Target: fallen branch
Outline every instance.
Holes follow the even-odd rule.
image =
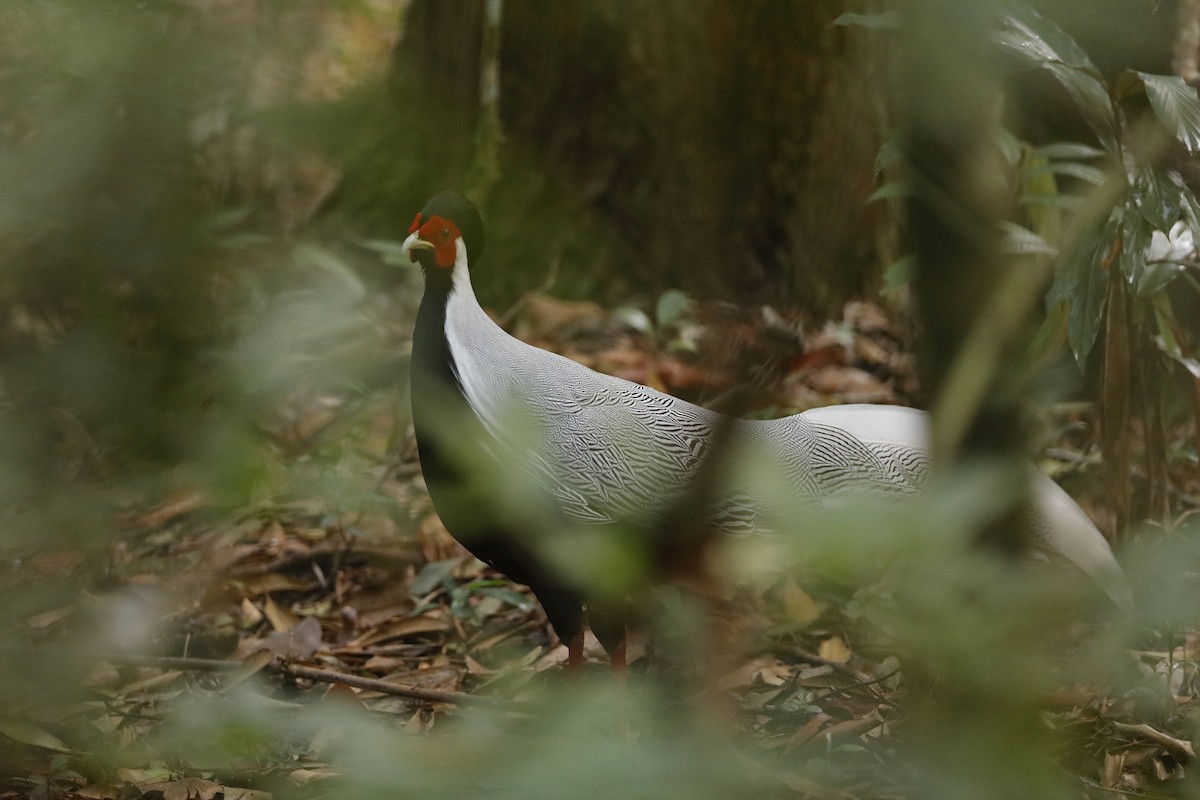
[[[1113,726],[1118,730],[1129,733],[1135,734],[1160,746],[1175,759],[1181,763],[1188,763],[1196,758],[1194,747],[1190,741],[1179,739],[1157,730],[1147,724],[1128,724],[1114,721]]]
[[[267,669],[295,678],[301,678],[321,682],[345,685],[356,688],[432,702],[462,704],[507,705],[511,703],[501,698],[473,695],[461,692],[442,691],[398,684],[378,679],[368,678],[334,671],[284,663],[278,663]]]
[[[273,661],[264,667],[265,671],[290,677],[343,685],[390,695],[426,701],[467,705],[516,706],[515,702],[500,698],[429,689],[278,661]],[[118,664],[190,671],[229,671],[242,668],[245,662],[236,660],[118,654],[106,656],[107,661]]]

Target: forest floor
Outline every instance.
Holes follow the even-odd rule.
[[[448,536],[428,503],[398,388],[356,403],[325,397],[298,398],[275,437],[306,443],[332,432],[343,441],[366,501],[348,511],[321,500],[252,503],[231,511],[186,485],[167,497],[131,500],[98,582],[93,574],[79,601],[23,619],[28,648],[52,647],[95,625],[96,655],[82,670],[79,696],[0,720],[0,797],[90,798],[323,796],[340,769],[310,737],[238,745],[256,755],[218,767],[166,754],[160,738],[179,702],[247,694],[283,706],[335,707],[416,736],[433,737],[462,728],[464,714],[521,715],[546,687],[566,687],[565,656],[533,597],[469,556]],[[853,593],[783,577],[758,594],[726,593],[712,602],[720,636],[750,643],[700,670],[741,750],[766,765],[770,796],[853,798],[906,796],[887,765],[894,732],[905,718],[901,660],[855,625]],[[593,366],[697,401],[718,403],[723,392],[748,378],[758,390],[757,406],[784,412],[837,402],[915,403],[917,386],[906,328],[874,304],[851,303],[841,321],[812,329],[769,310],[714,306],[661,320],[533,295],[509,320],[519,336]],[[1131,653],[1143,674],[1160,676],[1172,710],[1146,711],[1146,703],[1102,685],[1065,685],[1045,707],[1046,725],[1058,732],[1063,766],[1082,795],[1111,796],[1106,792],[1168,794],[1169,782],[1189,773],[1196,639],[1189,635],[1165,651]],[[1069,477],[1084,506],[1093,509],[1101,482],[1086,410],[1072,409],[1051,432],[1057,458],[1045,460]],[[82,574],[90,558],[81,552],[32,552],[2,580],[27,582]],[[670,669],[648,654],[647,636],[637,636],[631,650],[633,683]],[[603,652],[590,640],[588,681],[608,681]],[[726,353],[728,358],[698,362],[693,350]],[[731,363],[756,363],[754,375],[735,374]]]

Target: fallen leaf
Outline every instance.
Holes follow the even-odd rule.
[[[373,655],[360,667],[360,671],[378,674],[382,674],[404,668],[409,664],[409,659],[397,657],[377,655]]]
[[[139,527],[158,528],[179,517],[203,507],[208,500],[204,491],[198,488],[175,489],[154,507],[136,518],[133,522]]]
[[[820,615],[820,610],[811,596],[797,585],[795,581],[789,578],[784,584],[782,592],[782,599],[787,619],[791,622],[804,625],[816,620]]]
[[[532,293],[524,296],[513,329],[513,334],[524,341],[537,340],[560,340],[572,329],[589,328],[593,329],[603,325],[607,316],[603,308],[594,302],[563,300],[541,293]]]
[[[121,787],[111,784],[93,784],[75,790],[75,796],[89,800],[120,800],[125,794]],[[134,791],[137,791],[135,787],[128,787]]]
[[[843,639],[837,636],[833,636],[821,641],[818,647],[818,655],[827,660],[837,663],[846,663],[852,655],[852,651]]]
[[[275,592],[298,591],[304,591],[312,589],[315,585],[313,580],[302,580],[283,574],[275,572],[263,572],[265,573],[245,575],[230,582],[238,591],[242,597],[257,597]]]
[[[751,686],[757,679],[770,686],[780,686],[786,683],[791,670],[774,656],[767,655],[759,657],[739,666],[722,676],[718,683],[721,688],[729,690]]]
[[[300,623],[300,617],[286,607],[276,604],[272,598],[268,596],[264,605],[263,611],[276,632],[285,632]]]
[[[268,648],[264,647],[246,657],[241,665],[223,680],[219,692],[227,692],[259,672],[274,660],[275,654]]]
[[[474,675],[487,677],[497,674],[498,670],[488,668],[468,654],[465,654],[465,660],[468,672]]]
[[[319,621],[313,617],[307,617],[288,630],[277,631],[262,639],[262,646],[279,657],[287,659],[306,658],[314,654],[322,644],[322,630]]]
[[[126,696],[139,694],[164,687],[173,683],[183,676],[183,672],[176,670],[165,670],[130,684],[119,687],[118,696]]]
[[[332,777],[336,777],[340,774],[330,769],[325,768],[323,769],[298,769],[294,770],[288,774],[288,779],[297,785],[302,786],[314,781],[327,779]]]
[[[352,642],[351,647],[365,647],[394,639],[398,639],[426,633],[441,633],[449,630],[450,626],[445,619],[431,615],[421,615],[413,617],[409,617],[386,623],[368,631],[362,636]]]
[[[74,607],[63,607],[39,613],[26,618],[25,623],[32,630],[38,631],[47,629],[62,620],[73,614],[75,610]]]
[[[335,683],[330,685],[323,697],[323,702],[331,703],[340,708],[354,708],[364,711],[368,710],[357,692],[351,687],[344,684]]]
[[[259,609],[248,597],[243,597],[241,601],[241,613],[243,625],[248,628],[258,625],[264,617],[263,613]]]
[[[71,752],[67,745],[55,736],[34,724],[22,719],[15,717],[0,716],[0,733],[8,738],[23,744],[66,753]]]

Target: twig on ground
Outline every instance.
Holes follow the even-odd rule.
[[[1114,722],[1113,726],[1120,731],[1135,734],[1160,746],[1179,762],[1186,763],[1193,761],[1196,756],[1194,748],[1191,742],[1173,737],[1146,724],[1133,724]]]
[[[473,695],[467,693],[436,690],[394,683],[387,681],[277,661],[273,661],[265,667],[267,671],[289,677],[343,685],[403,697],[426,701],[464,705],[515,706],[519,703],[501,698]],[[105,660],[119,664],[191,671],[225,671],[243,667],[243,662],[238,660],[161,656],[131,655],[120,654],[107,656]]]

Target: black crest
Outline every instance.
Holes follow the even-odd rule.
[[[469,257],[472,263],[478,263],[485,247],[485,237],[482,217],[476,205],[462,195],[456,192],[447,191],[438,194],[429,200],[421,212],[422,219],[426,220],[435,215],[451,220],[458,228],[462,236]]]

